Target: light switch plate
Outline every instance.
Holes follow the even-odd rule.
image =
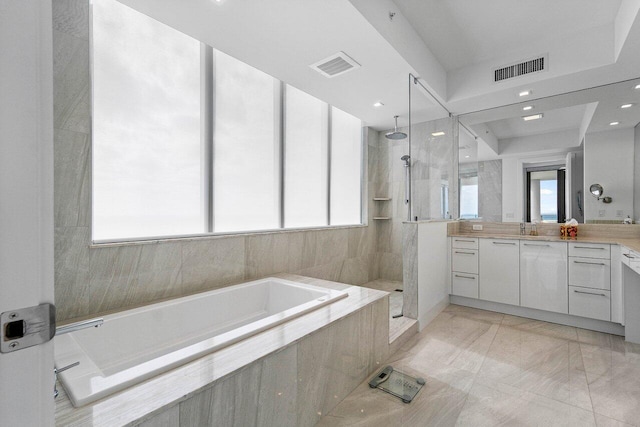
[[[473,226],[473,230],[476,231],[482,231],[483,229],[483,225],[479,224],[474,224]]]

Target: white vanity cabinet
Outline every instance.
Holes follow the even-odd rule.
[[[568,304],[567,243],[561,242],[548,242],[520,240],[520,306],[560,313],[569,313]]]
[[[605,244],[588,244],[572,242],[569,245],[569,314],[607,321],[611,321],[611,245]]]
[[[483,300],[515,305],[520,305],[520,288],[519,284],[520,278],[520,255],[519,240],[497,239],[482,238],[479,243],[479,299]]]
[[[451,289],[451,294],[454,295],[472,298],[478,298],[478,238],[452,238],[451,246],[452,246],[451,262],[452,266]]]

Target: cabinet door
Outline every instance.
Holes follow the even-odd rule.
[[[452,251],[452,270],[458,272],[477,274],[478,272],[478,250],[462,249],[455,249],[455,247]]]
[[[567,243],[554,242],[520,241],[520,284],[521,306],[562,313],[568,313]]]
[[[519,253],[519,240],[492,239],[480,239],[479,262],[479,299],[514,305],[520,305],[520,294]]]

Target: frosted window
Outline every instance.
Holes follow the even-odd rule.
[[[204,216],[201,204],[200,129],[200,42],[185,35],[113,0],[94,0],[93,6],[93,238],[97,240],[196,233],[204,232]]]
[[[295,88],[287,86],[286,91],[285,168],[284,181],[285,197],[285,209],[284,213],[285,227],[298,227],[327,225],[328,150],[327,143],[328,113],[327,104]]]
[[[275,97],[278,82],[272,77],[221,52],[215,52],[214,159],[213,171],[214,175],[214,231],[219,232],[271,229],[279,227],[279,200],[278,196],[279,154],[276,142]]]
[[[332,106],[331,166],[330,171],[331,175],[330,218],[330,225],[336,225],[357,224],[361,223],[361,184],[362,142],[361,129],[362,125],[360,120]]]

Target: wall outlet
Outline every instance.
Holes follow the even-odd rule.
[[[515,218],[515,214],[513,213],[507,213],[506,216],[507,219],[513,219]]]
[[[483,225],[478,224],[474,224],[473,226],[473,230],[476,231],[482,231],[483,229]]]

